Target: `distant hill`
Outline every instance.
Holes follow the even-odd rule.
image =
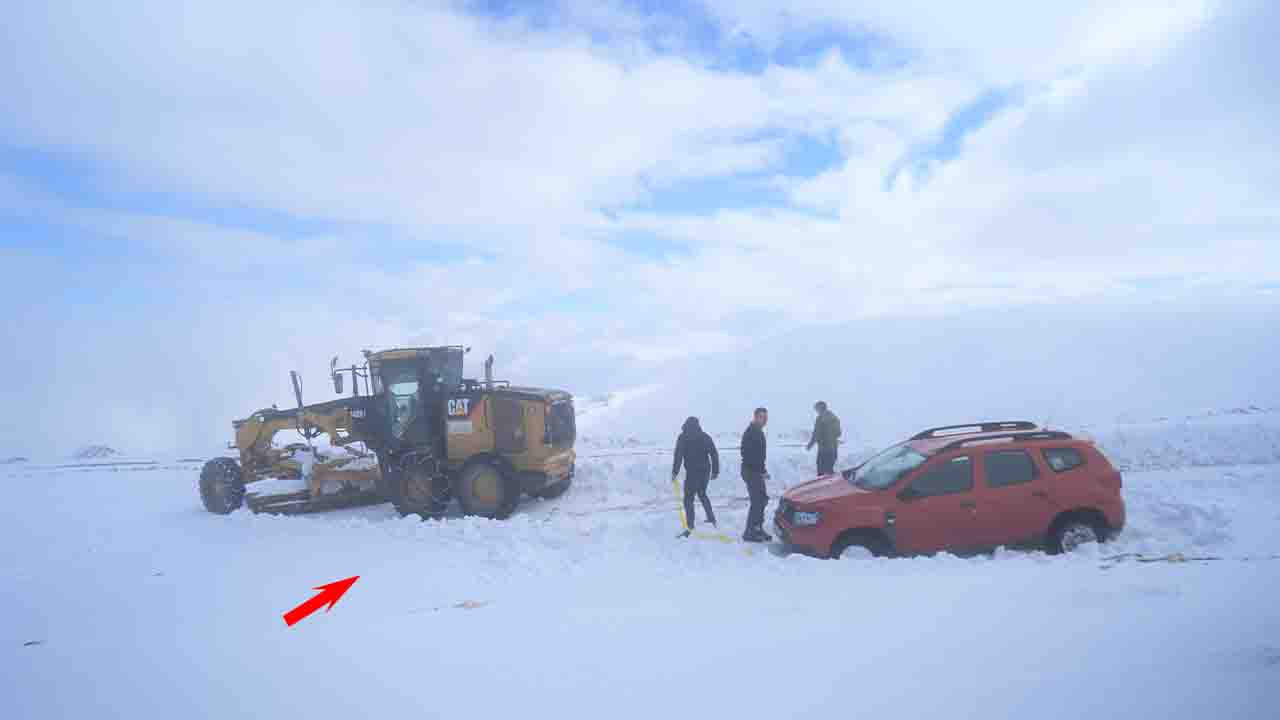
[[[82,448],[73,455],[73,459],[82,460],[102,459],[116,457],[122,454],[118,450],[104,445],[90,445]]]
[[[0,459],[0,465],[15,464],[29,462],[28,458],[20,456],[14,456],[3,459]]]

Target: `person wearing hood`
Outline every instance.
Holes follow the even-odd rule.
[[[683,498],[686,526],[682,536],[688,536],[694,527],[695,521],[694,498],[700,499],[708,524],[717,525],[707,491],[709,480],[719,476],[719,455],[712,439],[700,426],[699,420],[695,417],[688,417],[676,442],[672,470],[672,480],[676,479],[683,464],[686,475]]]

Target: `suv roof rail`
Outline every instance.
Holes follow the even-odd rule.
[[[1072,435],[1063,431],[1043,430],[1019,431],[960,438],[943,446],[937,452],[942,452],[964,446],[968,444],[988,441],[992,440],[1009,439],[1016,441],[1052,440],[1066,440],[1073,439]]]
[[[978,422],[935,427],[920,432],[913,436],[910,440],[920,440],[938,437],[940,433],[956,430],[979,428],[979,432],[987,433],[1009,431],[1024,431],[1037,429],[1037,425],[1031,421],[1020,420],[1014,421]]]

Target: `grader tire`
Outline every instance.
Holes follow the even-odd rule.
[[[239,464],[233,458],[221,457],[206,462],[201,471],[199,481],[199,490],[203,505],[209,512],[217,514],[228,514],[241,507],[244,499],[245,489]]]
[[[396,480],[396,489],[392,501],[396,509],[402,517],[415,514],[425,520],[442,516],[448,507],[447,494],[438,493],[437,479],[424,464],[395,472],[393,476]]]
[[[517,476],[499,463],[491,460],[476,460],[464,466],[458,476],[455,486],[455,492],[465,514],[497,519],[505,519],[513,513],[521,497],[521,487]]]
[[[398,502],[400,491],[399,485],[401,480],[397,471],[392,469],[391,464],[379,460],[379,474],[375,482],[375,491],[383,499],[394,503]]]
[[[568,490],[572,483],[572,478],[566,478],[557,482],[547,486],[537,492],[536,496],[542,499],[550,500],[558,498]]]

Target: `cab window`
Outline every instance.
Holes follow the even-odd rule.
[[[952,459],[925,472],[911,483],[911,488],[917,497],[929,497],[967,492],[973,489],[973,475],[972,462],[970,456],[961,456]]]
[[[386,372],[385,382],[389,415],[391,422],[391,431],[395,437],[402,438],[416,417],[419,403],[419,383],[416,367],[395,368]]]

